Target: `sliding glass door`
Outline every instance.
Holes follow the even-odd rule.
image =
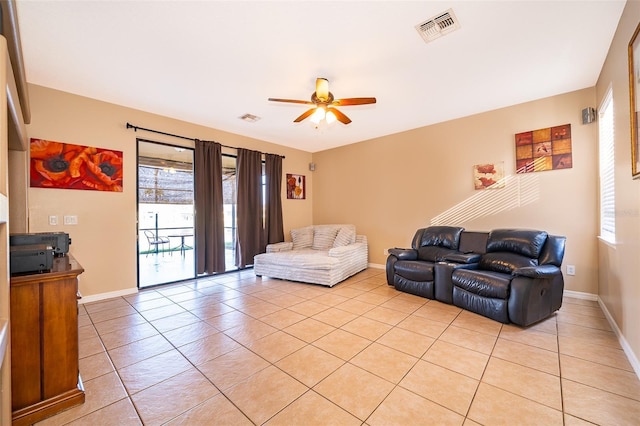
[[[237,269],[235,265],[236,228],[237,212],[237,200],[236,196],[237,192],[236,167],[236,157],[222,154],[222,176],[223,198],[224,224],[225,254],[225,265],[226,271]]]
[[[194,197],[194,153],[193,149],[138,139],[138,227],[138,284],[140,288],[178,281],[196,278],[195,258]],[[236,201],[236,156],[224,155],[222,159],[225,256],[225,271],[235,270],[236,221],[237,206]]]
[[[185,148],[138,139],[138,283],[140,288],[161,284],[195,278],[194,213],[193,149]]]

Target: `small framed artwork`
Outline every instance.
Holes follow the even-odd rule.
[[[630,108],[631,126],[631,153],[632,175],[633,179],[640,179],[639,137],[640,107],[640,103],[638,89],[640,82],[640,39],[638,35],[640,31],[640,24],[639,24],[632,37],[628,47],[629,75]]]
[[[305,199],[306,195],[306,184],[304,175],[290,174],[286,174],[287,190],[287,199]]]
[[[572,168],[572,151],[571,124],[564,125],[534,130],[515,134],[516,170],[517,174]]]
[[[474,186],[476,190],[505,188],[504,169],[504,162],[497,162],[495,163],[473,165],[474,181]]]

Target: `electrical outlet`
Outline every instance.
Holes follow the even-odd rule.
[[[70,216],[65,215],[64,218],[64,224],[67,225],[76,225],[78,224],[78,220],[77,216],[73,215],[68,215]]]
[[[575,265],[567,265],[567,275],[571,275],[571,276],[575,275],[576,271],[575,270]]]
[[[51,215],[48,217],[49,223],[49,225],[53,225],[54,226],[58,224],[58,220],[57,216],[53,215]]]
[[[385,248],[384,250],[383,248],[383,255],[387,255],[389,254],[388,249],[389,248]]]

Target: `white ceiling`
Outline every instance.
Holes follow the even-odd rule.
[[[17,6],[28,82],[312,152],[319,151],[595,85],[623,9],[625,0],[481,1],[166,1],[20,0]],[[326,77],[336,98],[376,96],[376,105],[340,107],[354,121],[346,126],[338,122],[327,128],[314,129],[309,119],[295,124],[292,120],[308,108],[304,105],[272,103],[266,98],[273,97],[308,100],[315,89],[315,77]],[[419,35],[414,26],[452,7],[462,28],[427,44]],[[237,118],[248,112],[262,118],[253,124]]]

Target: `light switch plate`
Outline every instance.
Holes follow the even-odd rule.
[[[64,218],[64,224],[67,225],[76,225],[78,224],[78,220],[77,216],[73,215],[65,215]]]

